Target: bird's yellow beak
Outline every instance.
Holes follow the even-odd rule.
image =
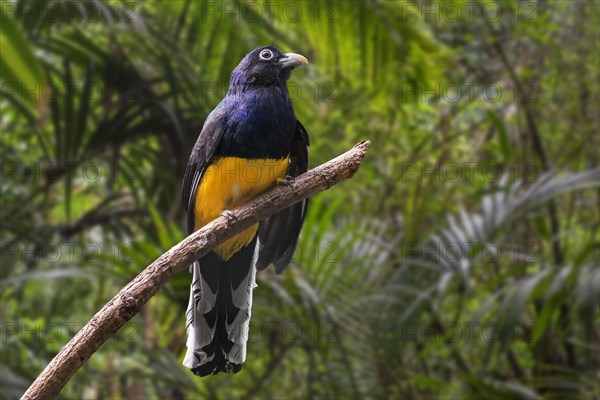
[[[299,54],[293,53],[285,53],[284,55],[285,57],[280,60],[279,63],[285,68],[295,68],[299,66],[304,64],[308,64],[308,62],[307,58]]]

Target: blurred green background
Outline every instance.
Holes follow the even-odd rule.
[[[321,164],[364,138],[374,142],[356,178],[314,197],[293,263],[281,277],[268,270],[258,276],[247,361],[241,373],[198,379],[181,365],[185,344],[185,312],[191,275],[182,272],[112,339],[103,346],[65,387],[60,396],[73,399],[212,398],[498,398],[507,399],[599,398],[600,362],[599,165],[599,3],[595,1],[183,1],[1,1],[1,180],[1,398],[18,398],[58,351],[89,318],[145,266],[185,236],[179,190],[187,159],[205,118],[226,92],[229,74],[246,52],[266,43],[307,56],[311,64],[294,72],[289,85],[297,115],[311,135],[311,167]]]

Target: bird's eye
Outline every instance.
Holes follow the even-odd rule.
[[[261,50],[260,56],[259,54],[260,59],[265,60],[269,60],[273,57],[273,53],[269,50],[263,50],[262,52]]]

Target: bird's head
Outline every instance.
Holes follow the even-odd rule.
[[[264,46],[253,50],[246,55],[232,72],[230,82],[230,88],[240,88],[247,89],[255,87],[273,86],[275,85],[280,86],[285,85],[293,69],[308,62],[304,56],[293,53],[284,53],[276,47],[268,46]]]

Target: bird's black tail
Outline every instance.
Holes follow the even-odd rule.
[[[192,265],[193,278],[188,308],[186,313],[187,327],[187,352],[183,363],[197,375],[204,376],[221,372],[239,372],[246,357],[246,348],[252,301],[252,291],[255,286],[256,262],[257,247],[256,238],[226,261],[220,260],[213,251]]]

